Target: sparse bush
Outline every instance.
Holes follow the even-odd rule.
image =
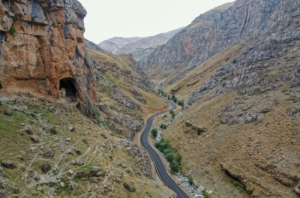
[[[184,101],[182,101],[184,100],[180,101],[178,99],[177,104],[183,107],[184,105]]]
[[[235,59],[231,62],[234,64],[238,63],[237,62],[237,60]]]
[[[171,109],[170,114],[171,114],[173,119],[174,119],[176,115],[174,111],[172,110]]]
[[[200,135],[201,133],[201,131],[199,130],[197,130],[197,135]]]
[[[173,153],[169,153],[166,155],[166,159],[170,162],[172,162],[174,159],[174,154]]]
[[[174,160],[180,165],[182,161],[182,156],[178,153],[176,153]]]
[[[162,125],[161,123],[160,128],[164,130],[165,129],[167,129],[167,125],[163,124]]]
[[[203,198],[211,198],[211,196],[204,190],[203,189],[202,194]]]
[[[190,174],[187,178],[188,178],[188,181],[190,185],[193,185],[193,178]]]
[[[155,138],[156,138],[158,133],[157,129],[152,129],[151,133],[154,139]]]
[[[81,103],[79,101],[76,105],[76,108],[79,109],[80,109],[81,105]]]
[[[14,35],[16,32],[15,28],[16,27],[12,26],[9,31],[8,33],[12,35]]]
[[[171,168],[173,172],[178,173],[180,169],[179,164],[175,161],[174,160],[171,164]]]

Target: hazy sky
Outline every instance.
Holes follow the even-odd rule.
[[[139,37],[149,36],[186,26],[192,22],[192,20],[201,14],[219,5],[221,5],[227,2],[231,2],[234,0],[79,0],[87,10],[88,14],[84,21],[86,29],[85,36],[88,39],[98,44],[102,41],[116,36],[125,37],[130,37],[141,36]]]

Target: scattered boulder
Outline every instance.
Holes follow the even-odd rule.
[[[265,114],[270,112],[271,110],[269,108],[265,108],[261,110],[260,113]]]
[[[299,195],[300,195],[300,184],[299,184],[295,187],[294,191]]]
[[[125,188],[126,189],[131,192],[134,192],[136,190],[134,186],[131,184],[127,182],[126,181],[123,185]]]
[[[245,123],[251,123],[257,121],[258,118],[258,114],[254,112],[248,112],[245,117]]]
[[[50,148],[46,150],[43,154],[45,157],[53,157],[54,155],[53,150]]]
[[[93,166],[90,171],[90,173],[89,173],[91,177],[97,177],[104,176],[104,175],[103,171],[102,173],[100,167],[94,166]]]
[[[39,142],[39,138],[35,135],[31,136],[30,138],[34,143],[38,143]]]
[[[101,136],[106,139],[107,139],[107,138],[106,134],[102,133],[101,132]]]
[[[4,115],[11,116],[12,116],[13,112],[14,111],[10,108],[6,109],[4,113],[6,114]]]
[[[56,135],[57,133],[56,129],[55,128],[51,128],[50,131],[50,133]]]
[[[18,167],[14,164],[14,163],[9,160],[2,160],[1,165],[5,167],[6,168],[10,169],[14,169]]]
[[[73,192],[74,191],[78,188],[78,183],[77,185],[74,181],[70,181],[70,188]]]
[[[33,133],[32,129],[27,129],[24,131],[28,134],[32,135]]]
[[[44,161],[41,167],[41,170],[45,173],[46,173],[51,170],[51,166],[50,165],[47,161]]]
[[[15,186],[14,186],[10,188],[12,189],[10,190],[14,193],[12,194],[19,194],[20,192],[19,187]]]
[[[84,163],[85,162],[81,159],[77,159],[76,165],[77,163],[78,166],[82,166]]]
[[[199,125],[195,126],[194,124],[189,121],[185,121],[187,127],[190,127],[194,130],[198,132],[198,131],[201,132],[205,132],[208,130],[206,128],[201,125]]]
[[[71,126],[69,126],[68,130],[71,132],[75,132],[75,127]]]
[[[70,155],[74,154],[74,152],[72,148],[68,148],[66,152],[66,153]]]
[[[41,180],[41,178],[37,172],[35,170],[33,178],[36,182],[37,181]]]

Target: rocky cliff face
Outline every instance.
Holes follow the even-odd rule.
[[[148,71],[155,66],[158,66],[161,71],[171,70],[175,65],[184,64],[182,71],[177,73],[168,83],[172,84],[183,77],[189,72],[219,52],[230,46],[237,44],[249,39],[252,40],[275,33],[279,33],[289,29],[294,29],[298,27],[298,22],[297,22],[299,3],[298,1],[292,1],[270,0],[272,1],[260,0],[253,1],[247,0],[238,0],[233,3],[225,4],[197,17],[192,23],[178,34],[173,37],[167,44],[161,47],[151,54],[146,62],[143,66],[144,70]]]
[[[0,67],[0,87],[10,92],[25,92],[58,98],[62,96],[61,94],[82,100],[96,100],[96,95],[95,80],[93,74],[93,63],[86,53],[83,34],[85,30],[83,20],[87,13],[80,3],[76,0],[43,0],[35,1],[23,0],[21,1],[2,1],[0,4],[0,12],[2,19],[0,26],[0,38],[1,44],[0,48],[1,54],[0,58],[1,62]],[[59,93],[64,88],[66,93]]]

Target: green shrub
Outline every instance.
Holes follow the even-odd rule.
[[[174,159],[174,154],[173,153],[169,153],[166,155],[166,159],[170,162],[172,162]]]
[[[188,178],[188,181],[190,185],[193,185],[193,178],[190,174],[187,178]]]
[[[203,198],[210,198],[211,197],[204,189],[202,192]]]
[[[171,168],[173,172],[178,173],[180,169],[179,164],[175,161],[174,160],[171,164]]]
[[[197,134],[200,135],[201,133],[201,131],[199,130],[197,130]]]
[[[79,109],[80,109],[81,105],[81,103],[79,101],[76,105],[76,108]]]
[[[12,26],[9,31],[8,33],[12,35],[14,35],[16,32],[15,28],[16,27]]]
[[[157,129],[152,129],[151,133],[154,139],[155,138],[156,138],[158,133]]]
[[[176,157],[174,158],[177,163],[180,164],[181,164],[182,160],[182,156],[178,153],[174,156]]]
[[[164,148],[162,152],[164,155],[168,155],[169,153],[173,153],[173,149],[172,149],[171,145],[165,149]]]
[[[183,107],[184,105],[184,101],[182,101],[184,100],[180,101],[178,99],[177,104]]]
[[[167,129],[167,125],[163,124],[161,124],[160,127],[162,129]]]

